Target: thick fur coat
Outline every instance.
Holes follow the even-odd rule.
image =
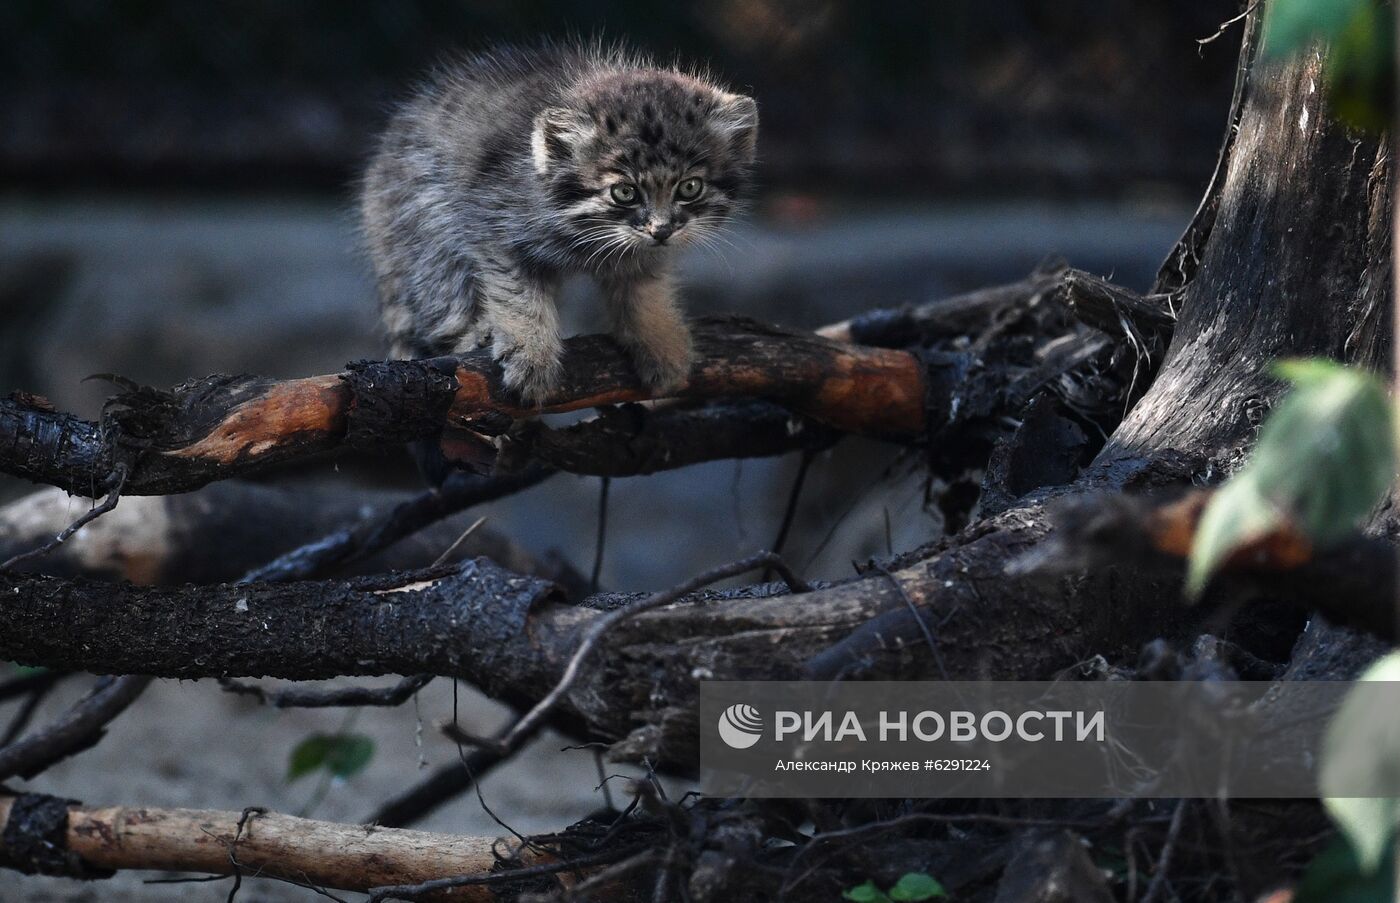
[[[613,333],[629,353],[640,376],[659,391],[685,380],[691,361],[691,340],[670,279],[669,257],[676,246],[707,241],[744,199],[754,159],[758,120],[754,100],[727,91],[709,78],[599,48],[556,46],[529,51],[501,50],[467,57],[436,72],[402,105],[384,133],[361,186],[362,223],[378,282],[384,323],[398,357],[420,357],[487,347],[502,365],[507,383],[529,402],[544,400],[558,382],[562,344],[555,295],[562,276],[579,271],[595,278],[606,301]]]

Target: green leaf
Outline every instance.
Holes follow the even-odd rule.
[[[1263,427],[1252,465],[1258,470],[1262,489],[1280,506],[1290,511],[1314,540],[1324,545],[1348,536],[1382,498],[1395,476],[1395,452],[1391,403],[1383,383],[1371,373],[1316,359],[1290,361],[1278,364],[1275,371],[1295,385]]]
[[[1394,9],[1389,5],[1364,2],[1332,43],[1331,51],[1325,59],[1324,81],[1329,98],[1339,118],[1351,126],[1377,133],[1384,132],[1390,125],[1395,107],[1394,50]]]
[[[1275,372],[1295,385],[1264,423],[1250,461],[1214,495],[1201,517],[1188,564],[1187,593],[1197,596],[1211,575],[1232,552],[1290,519],[1318,545],[1325,546],[1348,536],[1384,495],[1395,474],[1395,445],[1390,401],[1382,383],[1373,375],[1318,358],[1279,363]]]
[[[1362,874],[1373,874],[1379,867],[1390,846],[1395,827],[1400,823],[1400,720],[1394,717],[1395,688],[1387,684],[1400,681],[1400,653],[1392,652],[1374,663],[1354,686],[1330,724],[1322,746],[1319,782],[1327,809],[1351,845]],[[1359,790],[1370,796],[1354,796]]]
[[[1379,868],[1368,874],[1362,871],[1354,850],[1344,837],[1334,839],[1309,865],[1294,893],[1291,903],[1391,903],[1395,900],[1394,847],[1388,844],[1386,859]]]
[[[362,735],[354,734],[314,734],[297,745],[290,754],[287,780],[292,781],[323,768],[336,778],[348,778],[362,770],[372,759],[375,747],[372,740]]]
[[[920,873],[905,873],[889,891],[888,896],[893,901],[924,901],[947,896],[947,892],[940,883],[928,874]]]
[[[1342,32],[1362,7],[1368,6],[1373,0],[1276,0],[1268,4],[1265,25],[1264,53],[1271,57],[1289,56],[1302,50],[1314,39],[1333,40]]]
[[[375,747],[371,739],[362,735],[343,734],[334,736],[326,760],[326,767],[337,778],[348,778],[364,769],[373,758]]]
[[[890,898],[876,886],[874,882],[869,880],[862,884],[842,892],[842,898],[859,903],[891,903]]]
[[[1257,477],[1247,470],[1242,470],[1220,488],[1209,501],[1197,527],[1188,561],[1186,592],[1191,599],[1198,597],[1213,573],[1232,551],[1266,534],[1282,521],[1282,515],[1268,500],[1260,488]]]
[[[1285,58],[1307,50],[1315,39],[1328,45],[1324,58],[1323,78],[1330,104],[1337,116],[1350,125],[1379,133],[1389,127],[1394,108],[1394,11],[1391,5],[1374,0],[1275,0],[1267,6],[1263,52],[1267,58]]]
[[[315,734],[301,741],[290,753],[286,780],[290,782],[321,768],[326,760],[331,739],[327,735]]]

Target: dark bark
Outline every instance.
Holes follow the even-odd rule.
[[[271,676],[313,679],[347,675],[431,673],[483,677],[508,654],[508,644],[520,642],[529,611],[558,593],[549,582],[508,572],[484,558],[431,571],[340,581],[223,585],[171,588],[122,585],[6,573],[0,575],[0,592],[7,594],[7,628],[0,640],[0,657],[29,661],[66,659],[70,665],[104,673],[129,673],[184,677]],[[80,644],[100,644],[89,661]]]
[[[1044,264],[1023,280],[915,305],[867,311],[845,321],[822,328],[818,334],[842,341],[887,348],[901,348],[942,339],[959,339],[981,333],[987,326],[1005,313],[1026,308],[1056,289],[1067,269],[1066,263],[1056,260]]]
[[[128,675],[114,678],[102,678],[92,691],[51,724],[0,749],[0,782],[16,776],[27,778],[33,777],[59,761],[91,747],[101,739],[107,725],[116,718],[144,692],[150,681],[147,677]]]
[[[506,435],[496,467],[509,473],[538,462],[572,473],[606,476],[638,476],[717,459],[769,457],[799,450],[819,450],[833,445],[841,434],[817,421],[794,414],[779,405],[759,400],[711,404],[697,409],[677,408],[649,409],[636,403],[600,409],[598,417],[563,428],[551,428],[536,420],[522,421]]]
[[[542,407],[524,407],[502,386],[500,368],[485,352],[428,361],[363,362],[340,374],[282,381],[249,376],[213,376],[164,391],[131,386],[108,402],[101,427],[48,409],[28,397],[0,400],[0,471],[92,496],[112,489],[119,464],[129,469],[126,495],[184,492],[218,479],[345,448],[382,447],[438,435],[446,426],[464,435],[496,435],[515,419],[648,398],[621,349],[607,336],[583,336],[566,342],[563,383]],[[679,398],[766,397],[842,431],[909,440],[924,434],[924,379],[917,358],[905,352],[855,347],[742,319],[702,320],[695,324],[696,363],[688,382],[673,394]]]
[[[267,556],[245,563],[241,582],[278,581],[308,579],[333,573],[376,573],[425,567],[447,554],[449,562],[482,555],[511,569],[553,579],[572,591],[582,587],[582,577],[562,562],[536,563],[521,549],[502,535],[478,527],[459,544],[455,538],[471,527],[454,516],[477,505],[514,494],[545,481],[556,472],[550,467],[528,466],[516,473],[490,477],[454,471],[441,485],[391,506],[360,516],[350,527],[342,526],[349,518],[337,520],[321,515],[324,525],[315,539],[282,552],[270,562]],[[414,543],[397,544],[412,536]]]

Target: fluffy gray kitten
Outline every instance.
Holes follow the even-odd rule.
[[[674,247],[703,240],[730,216],[747,188],[757,137],[757,105],[704,77],[595,48],[551,47],[529,51],[497,49],[439,69],[399,110],[384,133],[362,185],[362,218],[379,285],[383,317],[396,357],[423,357],[489,346],[507,381],[529,403],[543,400],[560,379],[562,345],[555,296],[561,277],[575,271],[592,275],[606,300],[614,335],[628,351],[641,378],[660,391],[684,381],[692,359],[691,340],[668,272]]]

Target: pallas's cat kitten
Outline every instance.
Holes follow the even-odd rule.
[[[423,357],[487,347],[503,367],[506,383],[530,403],[543,400],[560,379],[561,333],[554,297],[562,275],[582,271],[594,277],[606,300],[614,336],[625,347],[644,381],[660,391],[683,381],[690,367],[691,340],[670,280],[668,262],[672,249],[700,239],[721,226],[743,196],[756,150],[757,108],[753,99],[728,92],[707,78],[608,52],[575,47],[553,47],[530,51],[500,50],[468,58],[437,71],[392,118],[362,184],[362,218],[379,285],[384,321],[397,357]]]

